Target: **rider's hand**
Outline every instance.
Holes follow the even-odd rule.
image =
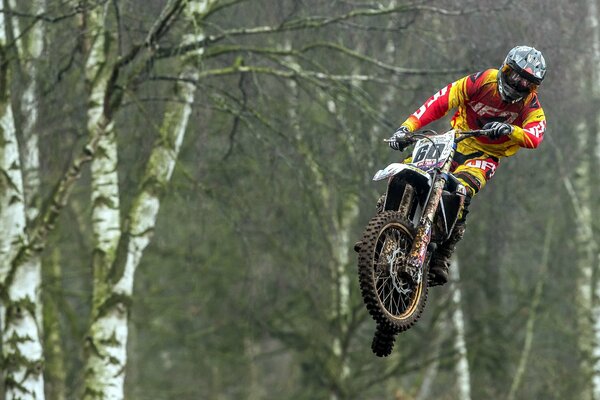
[[[492,122],[486,123],[483,127],[484,131],[490,129],[494,131],[488,136],[492,139],[497,139],[503,136],[508,135],[512,133],[513,129],[512,125],[505,123],[499,122]]]
[[[408,135],[410,131],[407,127],[401,126],[392,136],[392,141],[389,142],[389,146],[394,150],[403,151],[410,143],[406,140]]]

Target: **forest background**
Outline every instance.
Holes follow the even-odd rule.
[[[600,399],[599,215],[600,187],[600,32],[597,0],[331,1],[305,0],[2,0],[0,17],[0,287],[4,399],[73,399]],[[549,71],[539,93],[549,124],[545,139],[537,150],[524,150],[502,162],[493,180],[473,201],[466,235],[456,254],[451,284],[430,291],[427,309],[416,327],[399,336],[391,357],[375,358],[370,348],[374,325],[360,299],[352,245],[373,213],[383,184],[370,181],[375,171],[400,158],[382,140],[439,88],[469,73],[499,67],[509,49],[521,43],[543,51]],[[448,125],[448,116],[431,127],[443,131]]]

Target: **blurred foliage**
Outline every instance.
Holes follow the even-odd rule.
[[[153,242],[145,253],[136,277],[126,385],[128,399],[416,399],[426,368],[439,359],[439,371],[430,398],[456,399],[455,355],[448,315],[452,312],[449,286],[432,290],[424,317],[413,329],[399,336],[393,356],[377,360],[369,348],[374,326],[362,304],[358,290],[353,253],[344,269],[350,278],[350,314],[342,322],[334,311],[331,234],[343,213],[342,200],[357,195],[361,211],[349,237],[358,238],[383,187],[369,179],[377,169],[398,158],[380,141],[436,90],[470,72],[500,66],[507,51],[517,44],[529,44],[545,52],[549,73],[539,93],[548,119],[547,137],[541,147],[502,161],[496,177],[473,202],[466,236],[458,251],[473,399],[506,397],[523,347],[525,330],[536,281],[545,280],[525,381],[516,398],[571,399],[587,382],[578,374],[576,280],[573,208],[562,180],[574,176],[573,126],[595,111],[583,80],[593,58],[587,25],[572,22],[586,19],[585,3],[549,0],[541,8],[538,1],[435,1],[404,2],[235,0],[210,16],[201,27],[208,36],[239,29],[263,26],[280,27],[302,20],[321,25],[330,18],[360,10],[377,10],[394,3],[407,9],[379,15],[348,18],[317,28],[308,27],[261,34],[231,35],[207,48],[200,70],[214,71],[235,65],[287,72],[289,76],[259,71],[209,75],[200,80],[190,124],[169,190],[164,196]],[[79,15],[62,19],[73,10],[66,1],[48,1],[50,20],[37,21],[47,24],[46,57],[43,69],[40,124],[43,191],[47,195],[84,139],[86,106]],[[89,177],[86,171],[47,246],[60,253],[62,288],[45,272],[60,318],[67,374],[67,396],[76,399],[81,384],[82,346],[89,317],[91,274]],[[127,93],[116,116],[123,209],[129,207],[170,95],[178,58],[157,60],[150,73]],[[123,51],[144,37],[165,1],[114,2],[113,38]],[[539,274],[546,226],[550,218],[554,221],[547,274]],[[180,23],[160,46],[167,49],[176,47],[181,33],[193,28]],[[310,164],[314,161],[331,196],[324,201]],[[394,73],[390,67],[409,68],[430,73]],[[333,352],[334,340],[342,340],[343,359]],[[369,77],[363,81],[340,78],[349,75]],[[339,79],[319,79],[318,73],[336,75]],[[52,265],[52,251],[45,252],[45,264]],[[432,344],[437,337],[442,342],[439,353]],[[351,56],[347,51],[364,54],[369,60]],[[445,129],[447,117],[433,128]],[[293,73],[295,67],[312,74]],[[599,196],[596,176],[594,198]]]

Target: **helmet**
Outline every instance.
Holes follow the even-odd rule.
[[[501,97],[505,102],[514,103],[522,99],[532,92],[536,90],[543,80],[546,74],[546,64],[541,52],[532,47],[526,46],[517,46],[510,50],[499,70],[498,79],[498,87]]]

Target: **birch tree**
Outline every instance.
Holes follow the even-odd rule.
[[[93,288],[90,332],[86,338],[87,356],[85,374],[84,398],[106,398],[115,399],[123,397],[125,355],[120,348],[112,350],[122,337],[114,330],[105,329],[96,322],[105,316],[100,315],[102,304],[111,293],[107,277],[111,265],[114,260],[120,233],[120,216],[117,165],[117,146],[113,120],[108,122],[104,110],[104,99],[110,77],[110,61],[112,57],[110,53],[110,37],[104,27],[108,25],[108,3],[103,7],[96,7],[88,13],[87,29],[88,54],[86,65],[86,77],[89,94],[87,128],[90,135],[99,134],[98,149],[98,156],[94,158],[91,164],[92,186],[91,198],[92,210],[92,225],[94,238],[93,267]]]
[[[130,52],[114,63],[102,101],[102,113],[96,126],[82,152],[74,158],[66,172],[55,186],[44,208],[38,212],[36,196],[39,184],[35,174],[37,166],[36,137],[32,130],[37,120],[36,86],[34,81],[35,69],[33,62],[41,51],[43,32],[33,29],[24,70],[31,80],[23,92],[20,110],[28,114],[24,119],[24,132],[26,160],[25,165],[28,176],[27,191],[24,186],[18,151],[14,119],[8,103],[10,96],[8,80],[8,64],[2,63],[2,89],[3,163],[6,167],[6,188],[2,193],[6,207],[2,207],[2,225],[13,228],[7,232],[6,239],[1,246],[3,251],[2,282],[5,311],[3,318],[3,352],[8,365],[5,369],[6,398],[25,396],[41,399],[43,395],[42,360],[40,309],[35,307],[38,301],[40,278],[40,252],[45,246],[48,234],[54,227],[57,219],[81,173],[82,167],[91,160],[112,121],[113,112],[122,99],[122,94],[116,87],[121,70],[135,60],[138,55],[147,55],[152,48],[152,44],[168,31],[181,7],[181,2],[174,1],[167,6],[164,13],[150,32],[144,45],[133,47]],[[6,42],[17,43],[21,36],[18,25],[5,16],[15,14],[10,12],[9,1],[5,0],[3,5],[2,22],[2,54],[12,53],[13,60],[18,60],[20,48],[16,46],[7,47]],[[25,196],[30,196],[30,216],[35,219],[27,227]],[[42,9],[34,9],[34,15],[43,15]],[[37,7],[44,3],[36,2]]]
[[[575,300],[577,327],[578,334],[577,338],[579,354],[580,371],[584,378],[585,383],[579,396],[583,399],[593,399],[593,371],[592,356],[595,346],[594,330],[593,299],[594,292],[593,281],[593,265],[596,259],[598,244],[595,239],[592,225],[591,190],[589,183],[591,178],[591,161],[589,157],[589,129],[584,121],[580,121],[574,128],[577,139],[575,150],[579,156],[574,167],[574,178],[561,168],[562,180],[574,212],[575,220],[575,237],[576,287]],[[565,160],[560,149],[551,141],[554,148],[560,165],[565,165]]]
[[[452,264],[450,271],[453,289],[452,301],[454,306],[454,311],[452,317],[452,321],[455,330],[454,347],[458,357],[456,365],[458,399],[467,400],[471,400],[471,381],[469,365],[467,357],[467,349],[465,337],[465,325],[461,302],[461,291],[458,284],[460,280],[459,263],[455,256],[452,260]]]
[[[519,362],[515,371],[514,377],[507,396],[507,400],[514,400],[518,390],[524,378],[533,343],[534,331],[538,310],[541,300],[544,287],[545,278],[548,268],[552,231],[554,224],[554,219],[551,219],[546,228],[544,243],[540,265],[539,277],[535,286],[532,300],[526,325],[525,338]]]
[[[46,396],[48,400],[66,400],[66,378],[67,372],[65,366],[65,354],[62,341],[64,332],[61,331],[60,326],[61,305],[59,300],[63,297],[61,282],[61,261],[59,251],[55,247],[50,257],[50,261],[48,267],[49,272],[44,277],[43,305],[44,331],[45,373]]]
[[[592,315],[593,307],[593,264],[595,260],[596,246],[593,229],[591,224],[592,218],[590,205],[591,199],[591,188],[589,184],[591,177],[591,167],[590,152],[585,150],[590,147],[590,127],[582,120],[575,128],[578,137],[577,150],[580,156],[575,172],[575,178],[573,182],[567,180],[568,188],[573,199],[577,217],[576,240],[578,279],[577,305],[579,318],[579,341],[581,353],[582,372],[585,377],[593,378],[593,372],[591,362],[591,358],[595,347],[594,342]],[[584,391],[582,398],[594,399],[591,384]]]
[[[591,192],[590,204],[591,208],[589,217],[591,222],[597,220],[598,214],[597,207],[593,207],[600,195],[597,189],[597,185],[600,181],[597,177],[597,173],[592,172],[597,170],[600,165],[600,117],[593,111],[589,119],[590,130],[588,143],[590,155],[589,175],[587,177],[591,179],[587,184],[588,188]],[[591,31],[591,53],[592,60],[590,64],[593,69],[591,75],[591,87],[592,103],[597,104],[600,100],[600,10],[596,1],[588,0],[589,11],[588,15]],[[594,291],[592,312],[593,324],[594,347],[592,351],[592,387],[594,400],[600,399],[600,286],[597,273],[593,285]],[[591,258],[585,259],[596,272],[600,266],[600,250],[598,246],[597,227],[587,225],[587,235],[593,235],[593,239],[587,238],[591,241],[584,245],[590,252],[586,254]],[[595,229],[592,233],[589,229]]]
[[[577,291],[578,341],[580,353],[581,372],[586,382],[580,395],[582,399],[600,399],[600,366],[597,355],[600,354],[600,340],[598,336],[600,315],[598,299],[599,292],[594,272],[598,264],[598,244],[592,221],[594,213],[593,208],[594,153],[598,134],[596,130],[598,125],[597,116],[593,114],[582,119],[575,127],[577,163],[574,170],[574,178],[570,179],[565,172],[563,180],[575,212],[576,220],[576,234],[575,238],[577,270]],[[588,13],[587,20],[590,28],[592,40],[592,48],[589,65],[594,65],[600,58],[600,33],[598,25],[598,9],[595,1],[587,1]],[[598,83],[599,70],[595,65],[588,74],[584,73],[579,84],[592,99],[600,98],[600,87]],[[585,64],[579,63],[578,67],[585,70]],[[561,162],[563,156],[557,148]]]
[[[299,114],[299,98],[298,83],[290,78],[287,82],[290,92],[290,102],[288,113],[293,133],[293,139],[298,151],[304,158],[306,166],[315,185],[318,189],[318,207],[326,209],[322,214],[334,216],[337,214],[329,209],[332,199],[330,189],[324,178],[324,174],[313,153],[303,140],[302,136],[304,131]],[[344,231],[333,230],[334,237],[331,241],[330,251],[333,255],[330,268],[332,281],[331,288],[331,299],[333,307],[330,311],[332,320],[340,321],[347,317],[349,308],[348,302],[349,298],[348,277],[345,269],[348,259],[347,249],[349,244],[347,226]],[[340,384],[332,385],[337,388],[342,386],[343,381],[349,374],[348,366],[344,358],[341,337],[335,336],[331,345],[331,353],[336,359],[335,365],[338,370],[334,374],[340,379]],[[302,69],[291,56],[286,59],[290,69],[299,71]],[[330,394],[331,399],[337,399],[340,394],[332,390]],[[292,48],[292,44],[288,41],[283,48],[289,52]],[[338,328],[340,333],[344,331],[343,322]],[[342,215],[342,225],[346,218]],[[334,225],[338,225],[337,221],[333,221]],[[334,107],[331,101],[330,106]]]
[[[172,174],[187,127],[196,88],[194,83],[198,78],[198,65],[202,50],[188,53],[174,93],[176,100],[168,104],[157,140],[149,158],[139,191],[134,200],[125,225],[121,227],[120,218],[116,137],[113,123],[107,125],[105,134],[99,144],[102,153],[92,164],[92,186],[93,222],[96,247],[94,254],[94,292],[92,312],[92,320],[87,338],[88,353],[86,363],[84,399],[124,398],[125,367],[127,359],[128,318],[130,310],[135,272],[140,262],[144,250],[150,241],[160,206],[160,196],[165,191]],[[92,47],[88,70],[95,77],[103,77],[101,70],[108,56],[101,53],[106,49],[101,28],[100,33]],[[207,13],[215,2],[208,0],[187,3],[186,16],[191,22]],[[105,92],[106,80],[101,78],[92,86],[89,118],[91,130],[98,125],[95,117],[101,115],[94,100],[96,89],[101,94]],[[202,33],[198,30],[183,37],[183,42],[202,40]]]
[[[2,324],[3,356],[7,363],[5,370],[5,395],[7,399],[26,397],[38,399],[44,399],[44,382],[42,373],[43,357],[41,340],[42,322],[40,290],[41,282],[41,259],[38,251],[23,253],[21,245],[32,242],[27,229],[38,215],[39,168],[38,137],[35,131],[38,115],[37,78],[36,63],[43,50],[43,24],[35,24],[28,34],[23,35],[18,22],[0,14],[0,28],[2,32],[0,42],[4,54],[12,54],[12,64],[3,66],[3,98],[2,104],[3,158],[3,169],[6,181],[3,185],[6,190],[2,190],[3,201],[1,225],[7,229],[6,241],[2,245],[2,265],[0,275],[2,290]],[[24,142],[24,163],[20,162],[19,147],[15,119],[10,111],[7,69],[12,66],[12,77],[20,76],[25,85],[16,108],[22,116],[21,135]],[[42,14],[44,10],[43,2],[37,1],[32,4],[32,12]],[[4,10],[16,10],[15,1],[4,1]],[[7,37],[14,43],[8,51],[4,46]]]
[[[91,257],[94,283],[82,390],[85,398],[123,397],[124,373],[128,358],[125,348],[132,333],[128,328],[135,277],[153,233],[159,208],[164,208],[161,197],[170,181],[189,118],[200,118],[198,125],[214,131],[218,123],[208,120],[217,109],[243,122],[251,121],[261,126],[252,133],[266,141],[276,141],[261,131],[277,125],[271,132],[282,135],[301,171],[311,193],[306,195],[323,225],[314,231],[322,257],[317,263],[326,267],[327,283],[321,292],[327,292],[328,312],[317,317],[326,334],[326,349],[307,357],[329,374],[313,381],[315,386],[333,398],[352,397],[353,377],[365,371],[356,359],[355,335],[364,313],[358,313],[352,299],[351,246],[359,216],[360,191],[346,182],[331,184],[342,175],[338,170],[345,160],[331,160],[323,148],[309,142],[318,136],[311,131],[319,124],[302,120],[302,129],[289,133],[286,116],[256,112],[246,91],[237,100],[231,92],[238,77],[240,85],[274,98],[270,105],[277,105],[287,95],[309,102],[297,94],[308,89],[327,111],[315,117],[320,120],[328,111],[329,137],[321,142],[330,150],[338,140],[336,150],[367,167],[373,158],[364,160],[360,150],[362,137],[372,134],[357,126],[376,130],[390,108],[400,76],[428,72],[397,66],[391,39],[383,62],[361,53],[377,53],[365,40],[362,47],[342,46],[355,38],[355,27],[371,16],[387,16],[410,9],[435,11],[435,7],[405,6],[389,1],[382,4],[337,2],[332,5],[310,1],[311,11],[301,1],[284,4],[278,14],[259,8],[249,19],[244,12],[257,5],[279,7],[279,2],[211,1],[174,1],[169,1],[145,38],[139,39],[142,29],[122,29],[124,2],[82,2],[78,13],[86,20],[84,68],[71,74],[85,73],[87,104],[87,146],[78,154],[46,203],[32,223],[31,241],[6,251],[38,255],[87,162],[91,164],[91,201],[94,250]],[[125,158],[115,139],[127,138],[132,110],[138,111],[148,99],[137,98],[140,92],[162,95],[165,85],[173,88],[167,95],[164,118],[158,112],[146,118],[157,127],[159,138],[148,158],[139,191],[117,186],[127,170],[145,166]],[[386,84],[381,101],[390,106],[379,107],[379,101],[370,104],[363,95],[371,82]],[[184,6],[190,23],[162,43],[157,39],[170,26],[181,21],[177,18]],[[351,102],[362,102],[366,113],[372,113],[368,122],[355,123]],[[392,367],[372,381],[381,382],[401,374],[393,369],[403,361],[397,353]],[[245,341],[249,358],[260,360],[256,337]],[[284,36],[299,38],[296,47],[281,48],[273,44]],[[211,100],[210,111],[191,112],[197,86],[203,88],[195,106],[201,107]],[[41,25],[44,20],[57,20],[34,12],[22,19]],[[36,196],[29,193],[27,173],[22,177],[25,206]],[[269,392],[258,379],[248,391],[252,395]],[[212,392],[219,397],[227,384],[216,382]],[[227,369],[213,366],[213,376],[226,377]],[[63,82],[67,91],[83,85],[79,82]],[[140,25],[149,22],[148,13],[135,19]],[[341,36],[327,43],[322,40],[331,33]],[[229,138],[232,146],[247,130]],[[367,141],[374,144],[381,132],[373,134]],[[126,207],[132,191],[134,200],[130,209]],[[84,266],[90,262],[84,257],[76,262]],[[305,357],[305,349],[298,345],[300,357]],[[159,80],[161,89],[148,88]],[[182,32],[192,32],[183,39],[177,39]],[[16,101],[17,121],[22,110]],[[231,14],[217,14],[222,10],[232,10]],[[222,134],[215,142],[228,140]],[[274,263],[289,259],[274,257]],[[148,2],[151,11],[158,3]],[[302,266],[302,259],[290,261]],[[372,26],[384,27],[380,20]],[[332,29],[339,21],[341,30]],[[46,26],[61,29],[60,24]],[[310,215],[311,224],[318,219]],[[283,58],[289,55],[295,63]],[[70,279],[73,271],[64,274]],[[280,352],[289,355],[289,348]]]

